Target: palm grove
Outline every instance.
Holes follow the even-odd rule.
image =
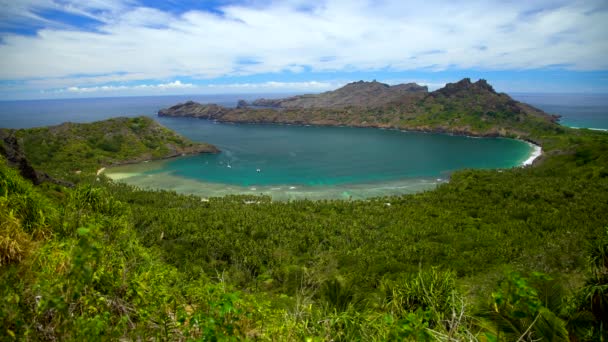
[[[141,157],[160,157],[184,151],[214,151],[210,146],[197,150],[196,144],[160,128],[149,118],[133,118],[64,127],[59,136],[51,129],[2,130],[0,173],[0,340],[162,339],[167,340],[377,340],[588,341],[605,339],[608,311],[608,135],[601,132],[569,129],[550,122],[545,130],[536,120],[528,138],[542,144],[546,154],[536,166],[504,170],[461,170],[432,192],[359,201],[308,201],[276,202],[264,197],[231,196],[203,201],[198,197],[135,188],[95,175],[95,168]],[[119,138],[107,139],[105,125],[111,125]],[[46,172],[44,182],[31,177]]]

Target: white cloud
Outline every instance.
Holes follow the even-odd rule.
[[[4,33],[0,47],[0,80],[26,80],[57,88],[76,84],[75,89],[96,89],[100,91],[115,91],[121,86],[107,86],[109,90],[102,90],[100,83],[140,80],[176,79],[185,76],[207,80],[224,77],[269,73],[313,71],[425,70],[466,69],[497,70],[528,69],[557,65],[576,70],[608,70],[608,10],[598,10],[602,1],[460,2],[428,1],[415,3],[398,0],[322,1],[312,8],[302,1],[271,2],[262,6],[231,5],[223,7],[223,16],[201,11],[190,11],[177,16],[154,9],[134,6],[132,1],[123,0],[83,2],[42,0],[12,1],[0,0],[8,14],[23,18],[36,16],[32,9],[52,8],[88,16],[102,22],[98,32],[81,31],[50,24],[33,37]],[[89,74],[109,76],[72,77],[77,74]],[[256,63],[238,63],[247,59]]]
[[[193,88],[194,86],[193,84],[189,83],[182,83],[181,81],[177,80],[176,81],[167,83],[164,83],[152,85],[146,85],[146,84],[135,86],[135,88],[148,88],[167,89],[176,89]]]
[[[57,90],[56,92],[81,93],[88,93],[111,92],[144,89],[169,90],[172,89],[181,89],[194,88],[194,85],[190,83],[183,83],[178,80],[171,82],[167,83],[153,84],[144,84],[131,86],[121,85],[116,86],[112,85],[85,87],[72,86],[67,88]]]
[[[209,88],[218,88],[223,90],[230,89],[241,89],[245,90],[248,89],[257,91],[266,90],[307,90],[314,91],[332,89],[344,84],[341,83],[323,82],[314,81],[302,82],[287,82],[267,81],[269,82],[251,83],[241,83],[219,84],[210,84],[206,86]]]
[[[282,82],[272,81],[256,83],[230,83],[228,84],[214,83],[203,85],[195,85],[191,83],[184,83],[177,80],[172,82],[155,84],[125,85],[110,85],[83,87],[71,86],[53,91],[56,93],[76,93],[80,94],[89,93],[95,93],[142,90],[156,90],[195,89],[202,92],[208,92],[208,90],[226,91],[235,90],[247,92],[252,91],[257,92],[261,91],[274,90],[286,91],[290,90],[307,91],[318,91],[332,89],[345,84],[341,82],[320,82],[316,81],[296,82]]]

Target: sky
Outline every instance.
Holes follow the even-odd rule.
[[[199,0],[0,0],[0,100],[116,96],[241,93],[312,93],[334,89],[352,81],[375,80],[391,84],[414,82],[436,89],[465,77],[487,79],[499,92],[608,93],[608,4],[607,0],[589,1],[536,0],[532,1],[464,0],[445,1],[365,0],[308,1],[294,0]]]

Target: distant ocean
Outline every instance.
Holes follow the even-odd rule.
[[[551,114],[556,114],[561,115],[560,124],[570,127],[585,128],[608,129],[608,94],[550,94],[528,93],[514,93],[510,95],[518,101],[530,104]]]
[[[143,115],[155,117],[158,110],[184,101],[191,100],[203,103],[215,103],[226,106],[235,106],[239,99],[251,100],[262,97],[275,98],[288,96],[284,94],[228,94],[224,95],[196,95],[100,98],[37,100],[5,101],[0,101],[0,128],[25,128],[59,124],[66,121],[75,122],[90,122],[118,116],[134,116]],[[551,94],[529,93],[512,93],[513,98],[532,105],[552,114],[562,115],[560,122],[564,125],[572,127],[608,129],[608,94]]]
[[[159,109],[170,107],[178,103],[190,100],[202,103],[214,103],[229,107],[234,107],[239,99],[252,100],[262,97],[269,98],[285,97],[285,94],[229,94],[224,95],[194,95],[123,97],[101,98],[34,100],[0,101],[0,128],[27,128],[59,124],[65,122],[91,122],[119,116],[125,116],[129,117],[142,115],[155,117]]]
[[[532,149],[523,142],[507,139],[470,139],[465,137],[402,132],[387,130],[322,127],[218,124],[198,119],[155,117],[158,110],[188,100],[234,107],[239,99],[250,100],[261,97],[285,97],[277,94],[249,94],[244,95],[128,97],[60,100],[0,101],[0,128],[25,128],[59,124],[63,122],[90,122],[118,116],[132,116],[143,115],[154,117],[162,124],[193,140],[209,142],[219,147],[222,152],[217,155],[201,155],[113,168],[106,171],[109,176],[143,188],[158,188],[199,195],[204,197],[231,194],[267,194],[278,200],[298,199],[351,198],[356,199],[416,192],[430,189],[445,181],[454,170],[465,168],[507,168],[519,165],[531,156]],[[554,114],[562,115],[562,123],[575,127],[608,128],[608,101],[605,96],[585,95],[515,94],[515,98]]]

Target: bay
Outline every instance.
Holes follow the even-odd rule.
[[[519,165],[529,155],[531,148],[524,143],[505,139],[476,139],[433,134],[412,133],[384,130],[354,128],[216,124],[202,120],[179,118],[158,118],[155,113],[160,109],[188,100],[232,106],[240,99],[250,100],[261,97],[284,97],[286,94],[228,94],[219,95],[132,97],[10,101],[0,101],[0,128],[25,128],[59,124],[63,122],[90,122],[111,117],[144,115],[153,117],[164,125],[196,141],[205,141],[216,145],[222,149],[222,154],[180,158],[174,160],[133,165],[111,170],[113,176],[129,183],[148,188],[163,188],[185,193],[194,193],[205,197],[239,193],[256,194],[267,194],[277,199],[363,198],[413,192],[431,189],[448,179],[451,172],[463,168],[501,168]],[[600,94],[553,94],[515,93],[513,97],[551,113],[561,115],[561,123],[568,126],[608,129],[608,96]]]
[[[524,142],[509,139],[493,138],[482,139],[458,136],[366,128],[236,124],[226,124],[190,118],[158,118],[159,122],[196,141],[206,141],[215,144],[222,152],[215,155],[203,155],[184,157],[172,160],[113,168],[108,171],[109,176],[139,187],[167,189],[209,197],[230,194],[265,194],[277,199],[363,198],[408,193],[434,188],[438,183],[445,182],[451,172],[465,168],[506,168],[519,165],[528,158],[532,148]]]

